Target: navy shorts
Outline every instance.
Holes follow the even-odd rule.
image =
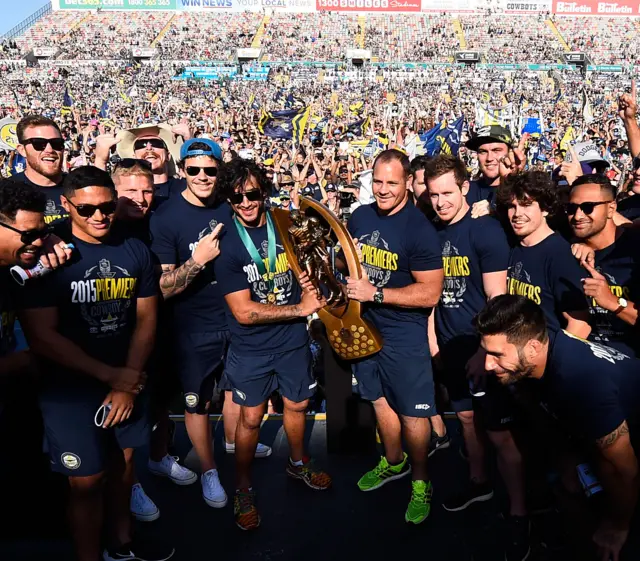
[[[418,347],[398,348],[386,344],[379,353],[353,364],[352,369],[353,373],[352,388],[364,399],[372,402],[384,396],[394,411],[401,415],[409,417],[430,417],[436,414],[434,384],[429,347],[427,343]]]
[[[212,400],[216,384],[216,379],[222,375],[225,355],[227,351],[229,336],[229,332],[225,330],[206,333],[183,333],[176,337],[175,363],[180,379],[184,396],[186,411],[190,413],[206,414],[206,404]]]
[[[241,405],[252,407],[264,403],[274,391],[278,390],[282,396],[295,403],[299,403],[308,399],[314,395],[317,384],[312,373],[312,357],[309,344],[296,349],[267,355],[240,355],[230,347],[227,355],[226,364],[226,374],[233,389],[233,401]]]
[[[131,416],[127,421],[109,429],[104,429],[95,425],[95,415],[110,390],[107,386],[98,382],[84,381],[78,385],[64,384],[43,388],[38,398],[44,422],[46,446],[50,457],[51,469],[69,477],[83,477],[95,475],[105,470],[110,453],[115,449],[139,448],[148,444],[150,433],[150,424],[148,416],[148,395],[144,393],[136,397],[134,409]]]

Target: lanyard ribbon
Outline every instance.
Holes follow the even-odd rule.
[[[270,293],[274,293],[276,261],[276,239],[275,230],[270,213],[266,212],[267,238],[268,245],[267,252],[267,267],[258,250],[246,229],[235,216],[234,222],[240,238],[252,259],[256,265],[259,273],[264,281],[268,283]]]

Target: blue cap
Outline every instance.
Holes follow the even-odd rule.
[[[180,158],[183,162],[187,157],[208,156],[220,161],[222,160],[222,151],[219,145],[214,141],[204,138],[194,138],[186,141],[182,144],[180,151]],[[206,145],[207,149],[190,149],[196,143]]]

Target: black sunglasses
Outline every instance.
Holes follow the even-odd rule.
[[[37,240],[44,239],[51,234],[52,228],[48,227],[41,229],[37,229],[24,231],[13,227],[3,222],[0,222],[0,226],[1,226],[17,233],[20,234],[20,238],[22,243],[26,245],[30,245]]]
[[[214,166],[203,167],[193,166],[188,166],[184,169],[188,175],[192,177],[198,176],[202,169],[208,177],[216,177],[218,172],[218,168]]]
[[[610,200],[608,201],[593,202],[573,203],[568,203],[565,205],[565,209],[568,215],[575,215],[578,209],[582,210],[585,215],[590,215],[597,206],[614,202]]]
[[[62,151],[64,148],[64,140],[61,138],[41,138],[38,137],[34,138],[25,139],[22,144],[26,146],[27,145],[31,144],[36,151],[41,152],[45,150],[48,144],[55,151]]]
[[[229,198],[231,204],[238,205],[242,203],[245,196],[249,202],[254,202],[262,200],[263,196],[260,190],[254,189],[253,190],[247,191],[243,193],[236,193],[232,194]]]
[[[151,138],[147,139],[139,139],[134,142],[134,151],[143,150],[141,149],[146,149],[147,145],[151,145],[151,147],[158,149],[167,149],[165,142],[159,138]]]
[[[280,183],[280,187],[285,188],[289,187],[290,188],[294,186],[296,184],[293,182],[287,182],[285,183]]]
[[[117,201],[110,201],[102,203],[98,205],[88,204],[79,204],[77,205],[67,199],[69,203],[73,206],[81,217],[87,218],[91,217],[95,214],[96,210],[100,210],[101,214],[106,216],[114,214],[116,210],[117,205]]]
[[[152,167],[151,163],[146,160],[142,159],[130,158],[123,158],[117,162],[114,169],[122,167],[120,168],[130,169],[138,165],[151,171]]]

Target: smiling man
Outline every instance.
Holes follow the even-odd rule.
[[[26,167],[25,172],[11,176],[11,180],[32,185],[38,188],[46,195],[47,199],[45,210],[45,222],[49,224],[68,217],[67,213],[61,204],[60,197],[62,193],[64,142],[58,125],[51,119],[38,115],[28,115],[21,120],[16,127],[16,132],[19,144],[17,148],[18,153],[26,159]]]
[[[430,417],[436,414],[434,389],[427,335],[427,317],[440,298],[443,280],[442,256],[436,231],[426,218],[409,200],[412,179],[409,158],[399,150],[387,150],[379,154],[373,165],[373,192],[376,202],[357,208],[347,223],[350,233],[361,245],[365,274],[362,279],[348,278],[348,297],[364,303],[364,317],[373,323],[383,337],[384,345],[380,353],[353,364],[356,392],[373,404],[385,452],[377,466],[358,481],[359,490],[372,491],[391,481],[412,474],[412,494],[405,516],[406,522],[416,524],[423,522],[430,513],[432,486],[427,475],[427,460],[431,429]],[[403,436],[409,450],[409,457],[402,449]]]
[[[565,332],[548,329],[543,310],[527,298],[513,295],[503,295],[490,300],[476,319],[476,327],[486,354],[485,369],[495,374],[502,384],[511,384],[528,379],[541,381],[540,387],[546,402],[560,421],[555,432],[568,435],[572,438],[571,447],[580,446],[581,452],[594,460],[597,475],[604,491],[604,500],[600,523],[592,538],[599,550],[599,559],[618,561],[629,532],[630,523],[636,507],[638,491],[638,462],[632,442],[637,436],[640,407],[640,363],[612,348],[582,340]]]

